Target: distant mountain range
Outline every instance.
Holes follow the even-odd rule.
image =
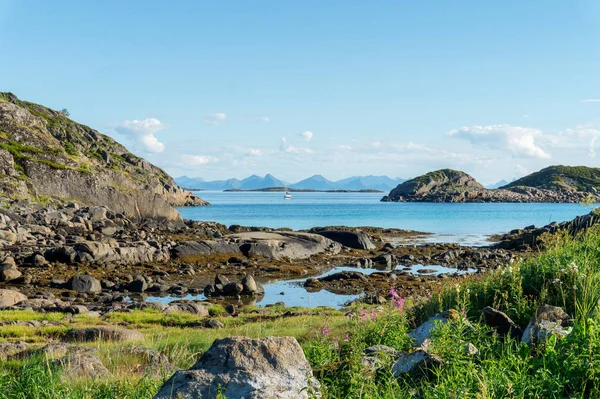
[[[509,182],[505,180],[500,180],[499,182],[485,186],[485,188],[490,189],[497,189],[501,187],[505,186],[509,184]]]
[[[370,189],[375,190],[389,191],[407,179],[399,178],[390,178],[386,176],[355,176],[336,181],[331,181],[320,175],[316,175],[300,181],[296,183],[288,183],[275,177],[271,173],[262,177],[254,175],[241,180],[235,178],[226,180],[206,181],[201,178],[192,178],[185,176],[174,178],[177,184],[188,189],[205,190],[227,190],[231,189],[250,190],[261,189],[273,187],[286,187],[297,189],[324,190],[366,190]]]

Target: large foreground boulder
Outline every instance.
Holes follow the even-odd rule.
[[[180,398],[185,399],[204,399],[222,397],[229,399],[297,399],[319,397],[319,382],[313,378],[312,371],[299,344],[293,337],[269,337],[261,339],[253,339],[245,337],[230,337],[215,341],[211,347],[191,369],[175,373],[163,386],[154,399]]]

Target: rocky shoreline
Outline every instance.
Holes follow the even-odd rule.
[[[308,231],[297,232],[286,229],[256,228],[187,221],[133,221],[104,207],[80,207],[76,202],[56,207],[8,200],[0,210],[0,289],[20,300],[0,300],[0,307],[53,311],[106,313],[110,311],[152,306],[164,311],[172,306],[146,303],[148,297],[168,296],[175,299],[203,295],[212,302],[255,303],[262,298],[264,282],[296,278],[304,279],[305,288],[312,291],[323,289],[339,294],[363,294],[368,301],[381,301],[379,297],[394,285],[405,297],[427,297],[446,280],[463,278],[459,271],[468,270],[479,273],[502,266],[536,248],[535,242],[545,232],[566,231],[573,234],[596,223],[600,218],[594,212],[568,223],[553,224],[540,229],[528,228],[497,237],[499,242],[485,248],[463,247],[455,244],[394,245],[389,242],[398,237],[421,237],[426,233],[394,229],[367,227],[357,229],[341,226],[316,227]],[[359,270],[319,276],[339,265],[378,271],[365,273]],[[426,272],[429,265],[453,268],[458,272],[435,275]],[[198,312],[193,301],[180,308]]]

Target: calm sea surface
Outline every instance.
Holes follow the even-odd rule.
[[[326,225],[369,226],[407,229],[435,233],[428,241],[458,242],[467,245],[484,245],[486,237],[492,234],[505,232],[530,225],[542,226],[554,221],[564,221],[588,213],[591,209],[575,204],[465,203],[387,203],[379,201],[384,193],[293,193],[293,199],[288,201],[283,199],[283,193],[203,191],[196,193],[213,205],[206,207],[178,208],[184,218],[193,220],[214,221],[227,225],[236,224],[248,226],[260,226],[276,228],[287,227],[297,230]]]

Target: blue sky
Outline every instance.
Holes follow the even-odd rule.
[[[56,1],[0,0],[0,91],[12,91],[21,98],[59,109],[68,108],[73,118],[114,137],[136,153],[166,169],[169,173],[215,179],[271,173],[290,182],[318,173],[331,179],[370,174],[408,177],[443,167],[462,169],[485,183],[516,177],[551,164],[583,164],[597,167],[596,139],[600,134],[600,0],[414,1],[148,1]]]

